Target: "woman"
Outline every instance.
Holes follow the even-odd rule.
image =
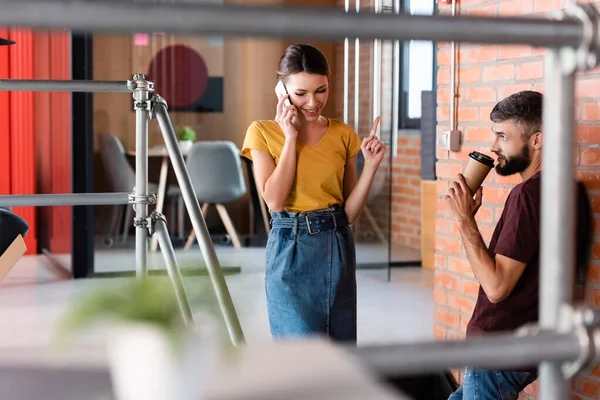
[[[355,259],[355,247],[349,224],[355,221],[364,208],[373,179],[384,155],[385,147],[375,135],[379,119],[375,120],[371,134],[361,142],[359,137],[348,125],[320,115],[328,99],[330,69],[326,57],[317,49],[309,45],[294,45],[286,49],[280,60],[277,79],[285,85],[284,93],[279,95],[275,121],[255,121],[248,128],[242,150],[243,155],[253,160],[255,178],[258,187],[271,212],[272,226],[267,243],[265,281],[270,330],[275,338],[324,334],[334,340],[356,342],[357,330]],[[360,180],[356,178],[356,152],[363,151],[365,161]],[[288,98],[292,105],[284,105]]]

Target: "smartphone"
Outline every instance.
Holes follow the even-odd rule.
[[[275,88],[275,91],[278,96],[278,99],[283,96],[284,96],[288,93],[283,81],[279,80]],[[292,105],[292,104],[289,98],[287,98],[284,102],[285,107]]]

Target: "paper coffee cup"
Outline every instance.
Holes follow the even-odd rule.
[[[480,187],[494,165],[494,161],[491,157],[476,151],[469,153],[469,158],[463,172],[466,182],[472,193],[474,195]]]

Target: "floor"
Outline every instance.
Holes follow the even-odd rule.
[[[49,257],[41,256],[24,256],[0,285],[0,326],[4,327],[0,333],[0,360],[23,360],[40,359],[55,354],[56,329],[62,316],[81,294],[123,278],[97,278],[74,281],[60,278],[54,263]],[[359,344],[402,342],[433,339],[433,274],[430,270],[408,267],[392,269],[389,282],[387,269],[373,268],[373,261],[387,259],[378,246],[358,246],[357,251],[358,262],[370,263],[371,268],[357,270]],[[226,276],[226,281],[239,317],[246,340],[249,344],[255,341],[270,339],[267,318],[264,291],[264,248],[247,248],[238,253],[229,246],[215,246],[221,266],[239,266],[242,273]],[[97,249],[95,261],[97,271],[113,271],[132,270],[134,265],[134,253],[132,249]],[[81,361],[101,356],[101,341],[98,333],[73,339],[71,355]],[[203,266],[203,259],[200,251],[194,250],[184,253],[177,249],[176,254],[181,268]],[[161,252],[149,254],[149,268],[163,268],[163,263]],[[185,285],[191,286],[208,277],[190,276],[185,278]],[[69,256],[57,256],[56,259],[68,265]]]

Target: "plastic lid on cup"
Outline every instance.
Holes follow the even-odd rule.
[[[474,152],[469,153],[469,157],[491,168],[494,166],[494,160],[490,157],[482,153],[476,151],[472,151]]]

